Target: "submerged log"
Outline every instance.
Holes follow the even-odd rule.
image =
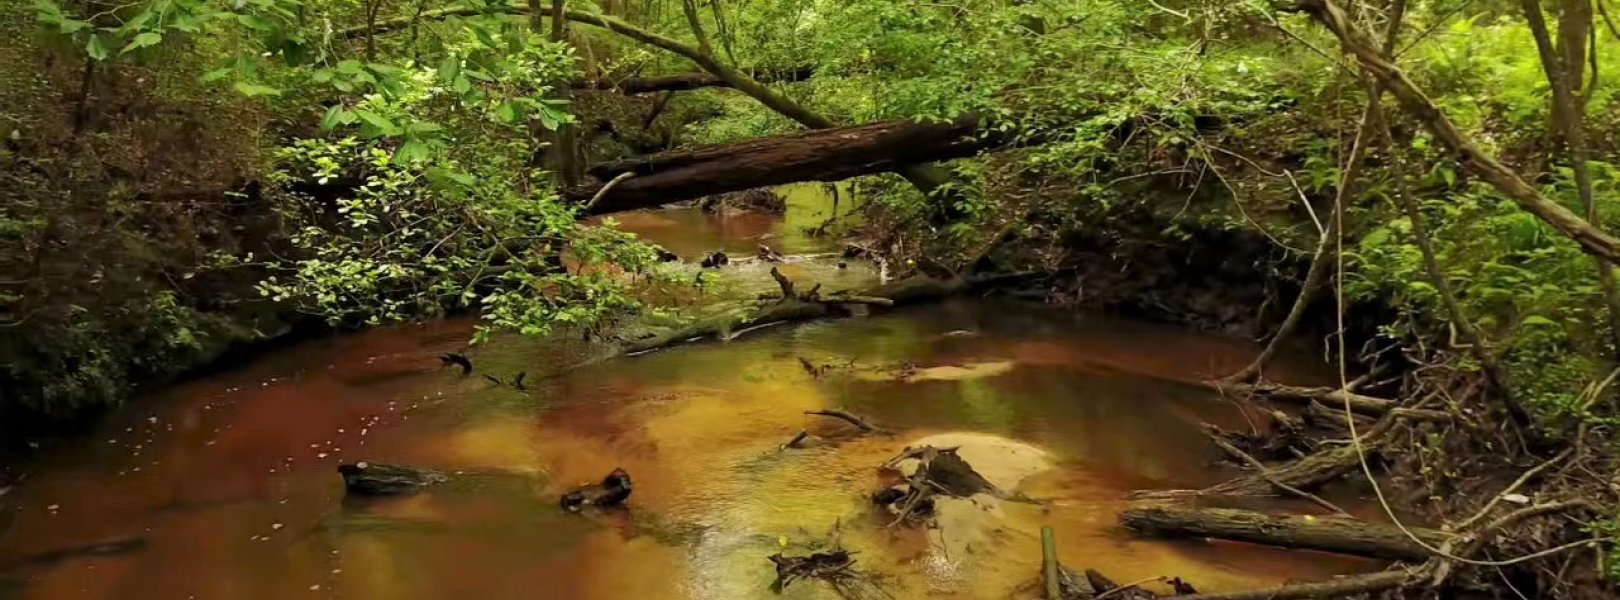
[[[871,432],[876,431],[876,428],[864,419],[845,411],[833,409],[828,409],[824,410],[805,411],[805,415],[813,415],[830,417],[844,421],[858,428],[863,432]]]
[[[401,495],[413,493],[427,486],[448,481],[444,474],[435,471],[404,466],[362,462],[340,464],[337,470],[343,479],[347,493],[365,496],[382,496]]]
[[[593,197],[610,181],[627,172],[632,174],[595,201],[587,213],[600,214],[644,208],[721,193],[803,181],[837,181],[860,175],[892,171],[911,165],[971,156],[1000,143],[997,137],[982,135],[977,118],[965,118],[943,123],[922,123],[900,120],[821,130],[693,148],[591,165],[587,172],[601,182],[566,190],[565,197],[582,202]]]
[[[1315,550],[1383,559],[1419,561],[1429,558],[1430,553],[1395,526],[1371,523],[1349,518],[1325,516],[1297,516],[1279,517],[1251,511],[1217,508],[1192,508],[1155,505],[1129,509],[1120,516],[1122,525],[1144,535],[1159,537],[1213,538],[1290,548]],[[1429,546],[1439,546],[1450,537],[1437,530],[1408,527],[1409,531]]]
[[[130,537],[106,540],[80,546],[56,549],[27,555],[9,562],[0,562],[0,573],[27,568],[51,567],[66,561],[83,558],[97,558],[119,556],[142,551],[149,547],[146,538]]]
[[[1223,593],[1196,594],[1184,596],[1177,596],[1178,600],[1292,600],[1337,599],[1402,587],[1419,579],[1403,569],[1352,576],[1318,582],[1286,584],[1278,587]]]
[[[589,506],[608,508],[622,505],[633,492],[633,484],[627,472],[622,467],[614,470],[598,484],[589,484],[580,486],[561,497],[559,503],[562,508],[570,512],[578,512]]]

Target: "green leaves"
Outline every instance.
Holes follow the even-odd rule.
[[[522,121],[522,116],[517,103],[509,101],[500,104],[492,114],[499,122],[512,125],[518,124]]]
[[[432,156],[432,150],[428,144],[422,141],[413,139],[405,142],[395,151],[394,158],[395,164],[406,165],[424,162]]]
[[[109,55],[108,50],[102,37],[98,34],[91,34],[88,41],[85,49],[88,56],[97,61],[103,61],[107,59]]]
[[[441,61],[436,72],[438,80],[441,86],[448,87],[452,87],[460,77],[461,66],[460,59],[454,54],[447,54]]]
[[[353,113],[360,118],[363,123],[363,134],[372,137],[398,135],[402,131],[391,119],[372,110],[358,109]]]
[[[247,97],[278,96],[282,92],[278,89],[263,85],[245,81],[238,81],[231,86],[239,93]]]
[[[346,110],[343,105],[334,105],[325,112],[319,126],[322,132],[329,132],[339,126],[349,124],[355,122],[356,116],[353,112]]]

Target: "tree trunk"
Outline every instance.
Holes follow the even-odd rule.
[[[1592,10],[1589,0],[1561,0],[1558,25],[1558,47],[1555,48],[1538,0],[1521,0],[1521,5],[1537,46],[1539,57],[1552,92],[1551,117],[1568,157],[1577,188],[1577,193],[1586,221],[1601,230],[1594,198],[1593,185],[1587,162],[1587,150],[1584,131],[1586,97],[1582,95],[1587,39],[1591,32]],[[1616,288],[1611,266],[1601,260],[1595,260],[1599,284],[1607,306],[1611,340],[1616,350],[1620,352],[1620,295]]]
[[[435,19],[472,16],[492,12],[519,13],[544,11],[549,15],[559,14],[566,19],[599,27],[639,42],[663,49],[687,58],[728,85],[753,98],[767,108],[810,129],[834,129],[837,124],[735,68],[721,63],[710,50],[706,35],[695,17],[695,6],[687,6],[688,20],[699,43],[693,45],[609,16],[581,11],[512,4],[486,8],[460,7],[430,11],[420,18]],[[949,174],[938,166],[900,162],[896,168],[900,175],[909,181],[924,195],[931,196],[949,181]],[[339,31],[338,36],[346,38],[385,32],[411,25],[411,19],[389,19],[365,28],[351,28]],[[949,194],[942,198],[942,210],[934,213],[943,220],[950,220],[957,211],[957,194]]]
[[[592,165],[586,172],[600,182],[607,182],[625,173],[633,173],[601,198],[589,209],[593,215],[642,208],[719,193],[803,181],[835,181],[861,175],[897,170],[916,164],[969,156],[995,145],[996,139],[978,136],[978,121],[970,117],[947,123],[923,123],[892,121],[693,148]],[[578,201],[593,197],[605,184],[597,183],[567,190],[565,196]]]
[[[1213,538],[1297,549],[1315,550],[1382,559],[1420,561],[1430,557],[1430,553],[1395,526],[1371,523],[1349,518],[1326,516],[1275,516],[1244,510],[1216,508],[1190,508],[1166,506],[1148,506],[1128,509],[1120,517],[1122,525],[1144,535],[1159,537]],[[1448,535],[1436,530],[1408,528],[1414,535],[1430,546],[1437,546],[1448,540]]]
[[[577,128],[572,124],[564,123],[559,125],[553,136],[553,143],[550,148],[550,168],[556,173],[559,187],[569,187],[578,185],[582,178],[578,145]],[[563,44],[567,36],[567,20],[562,15],[566,14],[565,0],[553,0],[551,7],[551,20],[550,41]],[[559,91],[560,99],[567,101],[572,99],[571,89],[564,88]],[[532,10],[537,4],[531,0],[531,22],[539,23],[539,11]]]

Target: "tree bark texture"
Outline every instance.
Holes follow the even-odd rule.
[[[891,121],[693,148],[592,165],[586,172],[600,182],[610,181],[624,173],[633,173],[593,205],[589,212],[598,214],[643,208],[715,194],[802,181],[836,181],[862,175],[898,170],[909,165],[970,156],[996,145],[996,140],[978,135],[977,119],[966,118],[946,123]],[[577,201],[593,197],[606,183],[596,183],[568,189],[564,195]]]
[[[1391,560],[1421,561],[1430,557],[1430,553],[1394,526],[1332,516],[1274,516],[1252,511],[1220,508],[1195,508],[1172,506],[1147,506],[1128,509],[1121,516],[1121,524],[1141,534],[1157,537],[1213,538],[1289,548],[1314,550]],[[1436,530],[1409,528],[1415,536],[1432,546],[1441,545],[1449,536]]]

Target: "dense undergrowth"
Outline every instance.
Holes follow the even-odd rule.
[[[564,32],[525,11],[557,5],[457,2],[152,0],[120,5],[44,2],[0,9],[0,178],[0,418],[80,416],[120,402],[136,384],[160,381],[206,362],[234,343],[278,337],[303,318],[348,328],[476,310],[491,330],[540,335],[559,325],[597,330],[642,307],[621,274],[650,272],[654,251],[612,228],[582,225],[561,192],[575,183],[568,158],[600,161],[675,147],[889,119],[944,120],[975,114],[1002,150],[955,163],[932,197],[895,174],[861,179],[866,243],[899,265],[925,258],[1052,273],[1046,291],[1063,301],[1127,309],[1261,337],[1288,315],[1336,209],[1344,210],[1342,266],[1307,306],[1305,332],[1325,336],[1324,355],[1335,360],[1339,310],[1368,342],[1343,353],[1354,370],[1388,367],[1404,375],[1390,395],[1463,388],[1445,407],[1472,416],[1513,407],[1515,448],[1491,461],[1434,456],[1491,454],[1490,435],[1469,444],[1412,434],[1413,455],[1425,456],[1423,511],[1444,515],[1471,501],[1437,494],[1485,469],[1518,466],[1558,443],[1580,446],[1599,476],[1610,472],[1615,333],[1599,262],[1477,170],[1457,160],[1458,149],[1391,96],[1368,97],[1375,80],[1310,13],[1267,3],[761,1],[567,3],[586,16]],[[1620,219],[1620,102],[1615,98],[1620,36],[1603,10],[1581,16],[1577,2],[1547,3],[1558,33],[1581,30],[1579,103],[1585,170],[1578,170],[1552,112],[1557,88],[1518,3],[1440,1],[1349,4],[1351,17],[1372,32],[1398,21],[1393,60],[1478,149],[1525,177],[1539,196],[1584,215],[1582,182],[1589,178],[1597,225],[1611,231]],[[814,68],[808,81],[627,96],[604,89],[570,91],[574,82],[699,71],[734,80],[785,66]],[[1611,505],[1584,526],[1613,531]],[[1433,244],[1434,278],[1422,245]]]

